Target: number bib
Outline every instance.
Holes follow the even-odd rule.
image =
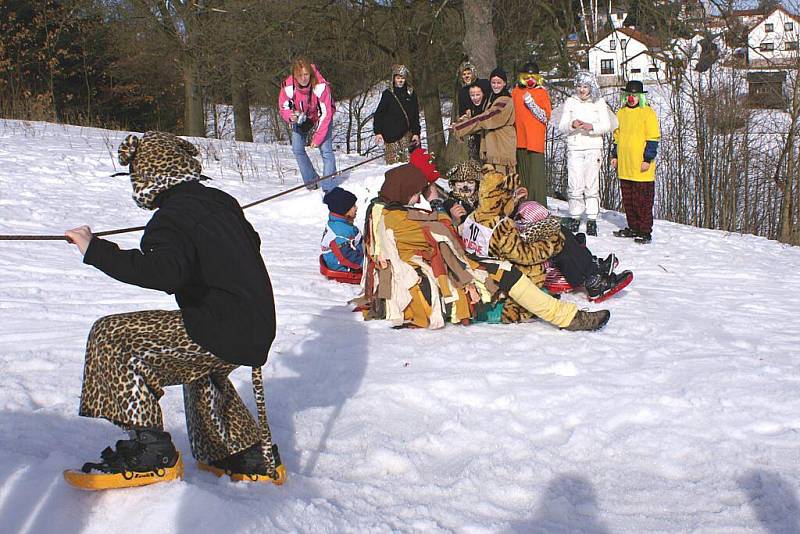
[[[461,236],[465,248],[468,253],[480,258],[492,258],[489,252],[489,245],[494,229],[487,227],[476,222],[470,214],[464,221],[461,226]]]

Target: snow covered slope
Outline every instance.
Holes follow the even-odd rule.
[[[85,494],[65,486],[60,471],[94,459],[121,434],[107,422],[77,417],[86,336],[95,318],[129,310],[176,307],[170,296],[121,284],[83,264],[75,248],[63,242],[0,242],[0,531],[9,533],[382,532],[799,532],[800,441],[800,318],[800,251],[762,238],[728,234],[657,221],[652,245],[642,246],[609,236],[625,219],[618,213],[604,212],[591,247],[598,255],[615,251],[636,276],[632,286],[605,304],[613,312],[609,325],[600,333],[567,333],[544,324],[451,326],[439,331],[393,330],[382,322],[365,322],[345,304],[358,289],[324,280],[317,272],[318,243],[326,214],[319,192],[300,191],[246,211],[262,238],[264,256],[276,291],[279,333],[265,371],[267,402],[273,433],[290,475],[285,487],[234,484],[198,470],[190,459],[184,481],[137,489]],[[0,234],[54,234],[86,222],[97,231],[144,224],[150,215],[134,206],[127,177],[110,178],[117,146],[126,132],[0,120]],[[211,185],[226,190],[245,203],[300,183],[289,148],[200,140]],[[189,453],[180,388],[170,388],[162,403],[168,428],[180,449]],[[378,189],[385,167],[373,164],[358,168],[344,185],[357,194],[361,210]],[[232,375],[245,401],[254,408],[247,368]],[[126,234],[114,240],[126,247],[136,247],[140,234]],[[565,297],[591,308],[583,295]],[[339,157],[340,168],[359,159]]]

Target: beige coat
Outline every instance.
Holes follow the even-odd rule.
[[[481,145],[480,150],[483,161],[487,163],[512,166],[516,165],[516,143],[515,116],[514,106],[511,97],[505,96],[499,96],[483,113],[455,124],[453,130],[455,135],[460,139],[470,134],[478,132],[482,133]]]

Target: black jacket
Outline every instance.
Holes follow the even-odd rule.
[[[395,142],[401,139],[405,133],[410,131],[412,135],[420,135],[419,108],[416,92],[407,90],[407,86],[400,88],[394,87],[394,97],[391,89],[387,88],[382,94],[381,99],[373,115],[373,128],[376,135],[381,134],[386,142]],[[398,104],[398,99],[402,105],[403,109]]]
[[[181,310],[187,331],[192,340],[220,358],[238,365],[263,366],[276,332],[275,312],[272,287],[260,251],[260,238],[246,219],[236,199],[219,190],[205,187],[198,182],[185,182],[163,192],[155,199],[158,209],[146,226],[140,245],[141,250],[122,250],[114,243],[95,237],[91,241],[82,260],[120,281],[173,294]]]

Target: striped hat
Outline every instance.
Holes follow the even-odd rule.
[[[550,214],[547,208],[546,208],[537,202],[533,201],[526,201],[521,203],[517,211],[517,218],[525,222],[530,223],[538,222],[547,218]]]

